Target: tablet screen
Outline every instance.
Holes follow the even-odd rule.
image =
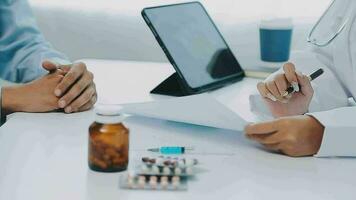
[[[243,73],[241,67],[205,10],[200,3],[188,3],[145,9],[144,11],[156,33],[169,53],[180,74],[191,88],[197,88],[225,80],[240,77]]]

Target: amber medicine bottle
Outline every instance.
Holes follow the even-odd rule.
[[[98,106],[95,110],[95,122],[92,123],[89,129],[89,137],[88,160],[89,168],[95,171],[104,172],[118,172],[126,170],[128,165],[129,157],[129,130],[123,125],[124,116],[120,115],[120,108],[113,106]]]

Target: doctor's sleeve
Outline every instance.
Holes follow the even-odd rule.
[[[334,62],[329,57],[326,52],[312,52],[310,53],[302,52],[294,55],[292,62],[296,64],[297,68],[302,70],[303,73],[308,74],[320,67],[324,69],[325,73],[312,82],[314,93],[309,109],[308,115],[315,117],[325,128],[322,141],[321,146],[318,152],[315,156],[318,157],[343,156],[356,156],[356,107],[351,107],[348,100],[349,96],[343,86],[342,81],[337,78],[332,70],[335,69]]]
[[[308,114],[313,116],[317,119],[324,125],[325,129],[323,137],[321,146],[318,153],[314,156],[318,157],[345,156],[356,157],[356,107],[344,107],[342,108],[335,109],[328,111],[319,112]]]
[[[335,68],[334,63],[331,56],[325,51],[314,49],[314,51],[295,52],[291,60],[295,65],[297,69],[302,71],[305,74],[309,74],[321,67],[325,70],[323,74],[312,82],[314,93],[309,109],[308,115],[315,117],[325,128],[321,146],[318,152],[315,156],[318,157],[341,156],[356,156],[356,107],[350,107],[349,104],[347,91],[342,84],[342,80],[339,80],[333,71]]]
[[[28,82],[46,73],[46,72],[41,66],[42,60],[68,60],[65,56],[59,52],[53,49],[51,45],[47,42],[39,31],[27,0],[2,0],[0,3],[0,64],[1,62],[0,74],[1,78],[14,82]]]

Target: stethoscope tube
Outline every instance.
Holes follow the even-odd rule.
[[[331,8],[334,4],[335,4],[336,0],[333,0],[326,10],[324,12],[322,15],[315,24],[312,28],[307,38],[307,42],[317,46],[320,47],[324,47],[330,44],[343,30],[346,26],[347,23],[349,19],[346,19],[341,26],[333,36],[327,41],[323,43],[318,43],[316,39],[311,39],[313,34],[315,31],[315,30],[319,25]]]

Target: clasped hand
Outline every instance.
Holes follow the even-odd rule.
[[[59,74],[57,75],[62,78],[53,90],[53,94],[58,98],[57,107],[63,109],[67,113],[82,111],[90,109],[95,103],[97,99],[97,95],[94,80],[93,82],[94,77],[92,73],[88,71],[85,64],[81,62],[75,63],[71,65],[60,66],[54,63],[49,61],[45,61],[42,65],[47,70],[51,73]]]
[[[55,95],[55,102],[52,102],[55,109],[63,109],[67,113],[82,111],[90,109],[95,103],[97,99],[97,95],[94,80],[93,82],[94,77],[92,73],[88,71],[85,64],[81,62],[75,63],[74,64],[61,66],[49,61],[44,61],[42,64],[43,68],[49,71],[49,74],[46,76],[56,76],[54,82],[58,81],[54,89],[52,85],[52,94]]]
[[[49,73],[27,84],[7,87],[2,87],[2,106],[4,115],[16,112],[47,112],[62,109],[67,113],[82,111],[90,109],[95,103],[97,99],[97,95],[92,73],[88,71],[85,64],[80,62],[65,66],[61,66],[49,61],[44,61],[42,65]]]

